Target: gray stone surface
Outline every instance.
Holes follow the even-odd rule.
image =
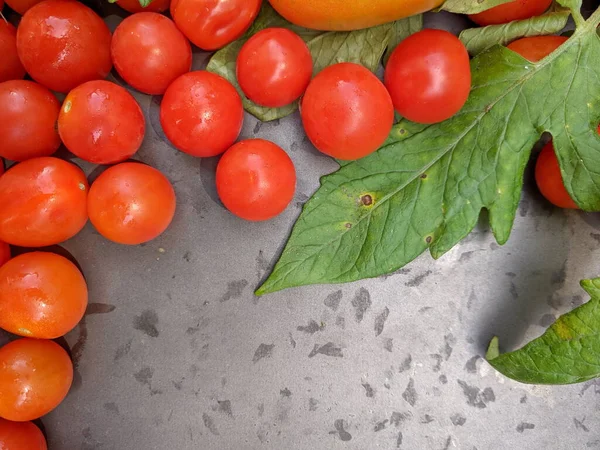
[[[270,270],[303,203],[318,186],[319,177],[336,169],[336,163],[315,151],[304,136],[297,114],[279,122],[261,124],[247,115],[242,138],[259,137],[275,141],[290,153],[299,175],[296,199],[283,215],[267,223],[246,223],[232,216],[219,203],[214,186],[215,159],[198,160],[178,152],[165,142],[158,121],[158,100],[134,93],[148,116],[146,142],[136,157],[163,171],[173,182],[178,196],[178,209],[172,227],[156,241],[137,247],[124,247],[106,241],[89,226],[65,246],[81,264],[89,283],[93,311],[66,339],[73,353],[77,377],[67,401],[43,420],[51,450],[282,449],[459,449],[472,450],[600,448],[600,382],[564,387],[526,386],[497,375],[481,357],[491,336],[499,335],[504,349],[513,349],[542,333],[555,317],[588,300],[577,284],[581,278],[599,276],[600,222],[598,216],[552,209],[535,190],[530,171],[511,240],[502,248],[495,243],[485,219],[469,237],[437,262],[426,254],[395,275],[343,285],[303,287],[257,299],[252,291]],[[198,68],[207,55],[196,54]]]

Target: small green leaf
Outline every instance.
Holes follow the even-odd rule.
[[[401,268],[429,248],[433,257],[438,258],[469,234],[477,222],[482,208],[489,210],[490,226],[498,242],[504,244],[510,235],[523,184],[523,174],[533,146],[544,132],[552,133],[566,188],[579,206],[588,211],[600,210],[600,139],[596,131],[600,118],[600,40],[595,30],[600,17],[600,10],[556,51],[538,63],[531,63],[508,49],[497,46],[472,59],[472,89],[469,100],[460,112],[448,121],[429,126],[403,121],[396,125],[383,147],[366,158],[346,164],[336,172],[323,178],[320,188],[306,204],[293,230],[289,241],[271,275],[258,290],[258,295],[300,285],[346,282],[383,275]]]
[[[491,342],[486,358],[493,367],[507,377],[523,383],[538,384],[569,384],[583,382],[600,376],[600,278],[585,280],[580,283],[592,298],[589,302],[562,316],[541,336],[518,350],[500,355],[498,349],[497,337]]]
[[[411,18],[366,29],[349,32],[323,32],[305,29],[291,24],[277,14],[269,4],[265,3],[261,12],[254,24],[244,37],[232,43],[215,53],[208,64],[207,70],[219,74],[233,83],[242,97],[245,109],[256,117],[263,121],[270,121],[284,117],[295,111],[299,107],[297,102],[282,108],[268,108],[257,105],[245,97],[236,79],[236,61],[238,53],[245,42],[255,33],[265,28],[274,27],[281,27],[290,29],[298,34],[305,40],[313,56],[314,70],[314,75],[331,64],[342,62],[352,62],[360,64],[375,72],[379,66],[383,53],[393,39],[400,39],[401,33],[398,28],[407,28],[402,33],[408,30],[415,30],[419,19]],[[405,27],[399,23],[410,22],[410,26]]]
[[[446,11],[454,13],[467,14],[475,14],[490,9],[494,7],[515,0],[479,0],[475,1],[471,0],[446,0],[436,11]]]
[[[463,42],[470,54],[475,55],[480,53],[492,47],[497,44],[505,45],[517,39],[524,37],[547,35],[551,35],[559,32],[566,26],[570,13],[568,10],[564,9],[556,12],[552,12],[525,20],[511,22],[506,24],[467,29],[460,33],[460,40]]]
[[[392,37],[388,45],[388,47],[384,56],[384,65],[387,65],[387,62],[393,51],[402,40],[419,31],[423,28],[423,16],[419,14],[419,15],[412,16],[405,19],[396,21],[392,29]]]
[[[486,359],[489,361],[498,357],[500,353],[499,348],[499,338],[496,336],[491,340],[486,353]]]
[[[140,5],[144,8],[145,8],[153,1],[151,0],[139,0]]]

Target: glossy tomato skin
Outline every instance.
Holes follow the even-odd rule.
[[[342,63],[330,66],[319,73],[310,83],[302,100],[301,113],[304,128],[313,145],[324,154],[343,160],[355,160],[366,156],[378,149],[387,138],[392,128],[394,117],[393,105],[385,86],[365,67],[351,63]]]
[[[158,170],[144,164],[127,162],[111,167],[101,174],[92,185],[88,201],[90,220],[99,233],[109,240],[122,244],[135,245],[147,242],[157,237],[165,231],[172,221],[176,207],[176,199],[174,190],[168,179]]]
[[[154,0],[145,8],[140,5],[139,0],[118,0],[117,3],[120,7],[127,11],[131,13],[148,12],[155,12],[160,13],[165,11],[169,9],[170,4],[170,0]]]
[[[0,20],[0,53],[2,56],[2,63],[0,66],[0,83],[5,81],[22,79],[25,75],[25,70],[18,56],[16,42],[16,28],[11,24],[3,20]]]
[[[236,68],[238,81],[243,91],[249,99],[260,105],[268,107],[280,107],[288,105],[299,98],[305,91],[311,79],[313,70],[313,60],[307,45],[297,34],[287,29],[279,28],[269,28],[261,31],[250,38],[243,46],[238,56]]]
[[[552,0],[517,0],[502,4],[490,9],[474,15],[469,15],[470,19],[479,25],[483,26],[507,23],[513,21],[526,19],[543,14],[551,6]]]
[[[471,86],[471,74],[469,56],[466,49],[457,37],[444,30],[426,29],[410,36],[399,44],[390,57],[385,72],[385,84],[392,98],[396,111],[408,120],[426,124],[437,123],[448,119],[457,113],[467,101]]]
[[[219,155],[229,148],[237,140],[243,124],[244,112],[241,99],[235,88],[226,80],[218,75],[205,71],[195,71],[183,75],[176,79],[168,88],[162,100],[160,111],[160,121],[166,135],[175,147],[184,152],[196,157],[209,157]]]
[[[211,51],[219,49],[241,37],[250,26],[257,16],[263,0],[172,0],[170,8],[171,15],[177,26],[187,37],[194,44],[204,50]]]
[[[60,137],[67,148],[74,154],[84,160],[98,164],[112,164],[126,160],[136,153],[140,147],[144,138],[145,130],[145,118],[139,105],[133,96],[124,88],[114,83],[102,79],[85,83],[72,90],[64,100],[58,120],[58,129]]]
[[[30,159],[13,167],[0,177],[0,240],[16,246],[29,247],[42,247],[58,244],[72,237],[82,229],[87,221],[87,205],[88,183],[83,171],[71,163],[52,157]]]
[[[0,135],[2,139],[2,145],[0,145],[0,156],[15,161],[22,161],[36,157],[49,156],[59,148],[61,142],[56,127],[60,105],[54,94],[40,84],[25,80],[13,80],[0,83]]]
[[[111,52],[114,66],[123,79],[134,88],[144,93],[154,95],[161,95],[176,78],[190,71],[192,63],[192,53],[190,44],[186,37],[179,31],[173,21],[161,14],[149,12],[141,12],[128,17],[118,26],[114,33],[111,46]]]
[[[294,165],[285,151],[272,142],[260,139],[250,139],[238,143],[231,147],[223,156],[217,165],[216,178],[217,190],[220,198],[227,209],[240,218],[251,221],[263,221],[268,220],[278,215],[285,210],[294,197],[296,185],[296,174]]]
[[[537,62],[550,54],[568,40],[568,38],[564,36],[538,36],[519,39],[511,43],[506,47],[518,53],[529,61]]]
[[[0,417],[11,421],[22,422],[34,420],[43,416],[58,406],[67,395],[73,380],[73,365],[66,351],[53,341],[24,338],[8,343],[0,349],[0,399]]]
[[[0,449],[5,450],[47,450],[47,445],[45,437],[39,428],[33,422],[13,422],[0,418]]]
[[[79,269],[67,259],[59,255],[46,252],[33,252],[16,256],[0,268],[0,328],[21,336],[43,339],[55,339],[68,333],[77,325],[84,315],[88,301],[88,292],[86,283]]]
[[[61,0],[46,0],[30,9],[23,17],[17,31],[17,48],[20,59],[27,71],[34,80],[54,91],[65,93],[88,81],[106,78],[112,67],[110,52],[111,33],[102,19],[89,8],[77,1]]]
[[[551,203],[561,208],[574,209],[580,209],[570,196],[564,185],[560,167],[558,160],[555,154],[552,142],[550,142],[545,145],[540,154],[536,163],[535,176],[538,187],[543,196]]]

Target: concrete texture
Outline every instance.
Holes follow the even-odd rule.
[[[259,137],[272,140],[288,151],[298,169],[298,187],[295,200],[281,217],[266,223],[246,223],[232,216],[219,203],[214,186],[215,159],[195,159],[178,152],[165,141],[158,120],[159,99],[134,93],[148,117],[146,142],[136,158],[158,168],[172,180],[178,196],[178,210],[171,228],[156,241],[137,247],[124,247],[106,241],[90,227],[63,246],[79,261],[89,283],[91,307],[83,322],[66,337],[76,368],[76,381],[66,401],[43,420],[51,450],[76,450],[382,449],[483,450],[526,449],[600,449],[600,381],[565,387],[526,386],[501,377],[482,358],[489,339],[496,334],[507,351],[541,334],[555,317],[588,300],[578,285],[579,279],[600,275],[600,217],[552,209],[534,189],[530,170],[512,238],[504,248],[496,245],[485,219],[467,239],[436,263],[426,254],[395,275],[343,285],[303,287],[256,299],[252,291],[271,269],[303,204],[318,186],[319,177],[336,169],[334,161],[317,153],[304,136],[298,115],[264,125],[247,115],[242,138]],[[202,67],[207,55],[197,53],[195,67]],[[92,178],[99,172],[85,165]]]

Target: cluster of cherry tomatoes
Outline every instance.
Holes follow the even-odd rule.
[[[0,448],[46,449],[45,439],[31,422],[49,412],[65,398],[73,379],[73,366],[66,351],[52,340],[72,330],[84,315],[88,300],[87,284],[76,265],[62,256],[47,252],[24,253],[11,259],[10,245],[33,248],[58,244],[76,235],[89,220],[101,235],[117,243],[135,245],[157,238],[169,225],[175,213],[176,197],[170,181],[156,169],[138,162],[127,162],[142,145],[146,129],[144,116],[134,97],[123,86],[104,80],[113,67],[128,85],[145,94],[162,95],[160,121],[166,136],[177,149],[199,158],[224,154],[218,163],[216,179],[218,193],[225,206],[235,215],[252,221],[267,220],[284,211],[294,196],[297,172],[286,152],[272,142],[259,139],[237,142],[244,121],[243,101],[231,82],[208,71],[191,71],[192,54],[190,42],[206,50],[218,49],[243,35],[261,8],[261,0],[225,2],[217,12],[213,2],[194,0],[156,0],[143,12],[136,0],[119,0],[119,5],[134,13],[123,21],[112,35],[102,19],[84,4],[69,0],[8,0],[9,7],[23,15],[17,29],[0,18],[0,49],[4,58],[0,70],[0,157],[19,162],[4,173],[4,163],[0,164],[0,328],[24,338],[0,347]],[[434,124],[450,118],[462,108],[469,95],[471,80],[468,52],[456,37],[442,30],[424,30],[404,40],[391,54],[383,83],[365,67],[349,63],[334,64],[313,77],[313,61],[308,47],[298,35],[287,29],[273,28],[258,32],[244,44],[237,58],[237,77],[243,93],[256,104],[277,108],[301,99],[301,118],[308,137],[319,151],[339,159],[353,160],[370,155],[386,141],[394,121],[394,110],[411,121]],[[540,156],[538,182],[548,199],[567,208],[575,206],[560,181],[560,170],[550,143]],[[520,39],[509,47],[534,62],[565,42],[562,37]],[[62,145],[83,161],[110,166],[89,186],[84,172],[73,164],[51,156]],[[532,1],[520,0],[503,6],[502,22],[521,18]],[[471,18],[480,24],[494,23],[487,12]],[[519,4],[519,17],[505,12]],[[524,14],[540,14],[547,6],[539,7]],[[52,91],[66,94],[62,105]],[[172,20],[160,13],[170,8]]]

